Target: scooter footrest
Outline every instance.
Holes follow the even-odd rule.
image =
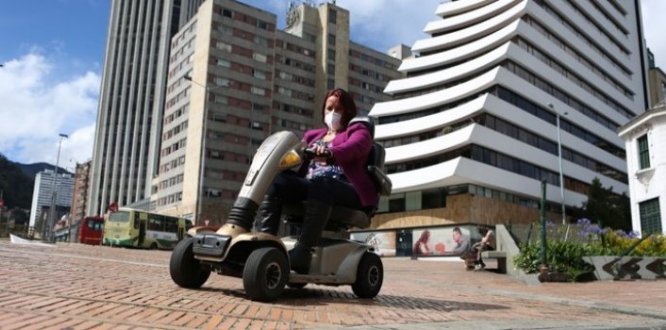
[[[222,257],[226,251],[228,245],[232,238],[230,236],[208,233],[204,234],[199,234],[194,237],[193,252],[196,255],[208,256],[213,257]]]

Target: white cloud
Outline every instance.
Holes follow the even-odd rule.
[[[347,9],[351,13],[352,39],[364,43],[377,43],[380,51],[385,51],[389,48],[401,43],[411,47],[416,40],[423,39],[429,36],[422,31],[428,22],[440,19],[434,13],[442,0],[419,0],[417,5],[415,1],[395,0],[368,0],[364,1],[348,0],[340,0],[337,5]]]
[[[71,158],[75,162],[82,162],[91,158],[94,135],[94,125],[97,108],[100,78],[96,73],[90,72],[77,73],[70,77],[57,76],[52,72],[60,64],[50,60],[41,54],[39,50],[34,49],[21,57],[6,62],[0,70],[0,131],[0,152],[11,160],[24,163],[43,162],[55,163],[59,138],[58,133],[70,134],[70,139],[64,141],[61,148],[60,165],[71,167],[68,163]]]
[[[666,13],[666,1],[660,0],[643,0],[641,3],[643,26],[645,37],[647,45],[655,56],[656,65],[660,67],[662,70],[666,71],[666,39],[663,35],[663,31],[666,31],[666,22],[664,19],[664,13]]]
[[[384,53],[391,47],[401,44],[411,47],[415,41],[429,36],[422,32],[427,23],[438,18],[435,14],[437,7],[446,0],[337,0],[336,5],[350,11],[351,39],[357,42],[368,46]],[[280,0],[240,0],[243,2],[261,8],[278,16],[278,27],[283,29],[285,21],[285,15],[288,5],[288,1]],[[312,1],[312,3],[318,3],[321,1]]]
[[[429,37],[422,31],[428,22],[440,19],[434,14],[442,0],[418,0],[418,5],[415,5],[416,1],[394,0],[338,0],[337,5],[348,10],[350,14],[350,21],[352,33],[352,40],[364,44],[376,45],[378,51],[385,52],[391,47],[401,44],[411,47],[415,41]]]

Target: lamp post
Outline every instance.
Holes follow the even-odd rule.
[[[46,232],[48,233],[48,241],[53,243],[55,239],[53,229],[54,223],[55,225],[56,210],[55,210],[57,202],[57,189],[58,185],[57,180],[59,161],[62,142],[65,139],[69,136],[60,132],[59,137],[60,137],[58,147],[56,162],[54,169],[54,174],[51,205],[50,210],[48,225]]]
[[[561,133],[561,124],[560,126],[561,117],[560,113],[554,110],[553,104],[549,104],[549,107],[555,112],[556,118],[557,133],[558,153],[558,158],[560,189],[561,202],[562,224],[566,226],[565,196],[564,193],[564,184],[562,162],[562,156]],[[568,114],[568,112],[564,112],[564,116]]]
[[[200,151],[201,156],[198,187],[199,197],[197,198],[196,217],[196,223],[200,225],[204,223],[202,218],[203,214],[202,204],[204,196],[203,188],[204,184],[205,167],[206,159],[207,126],[208,118],[208,100],[210,92],[219,88],[229,87],[228,85],[208,86],[195,81],[189,75],[185,75],[184,79],[198,86],[202,87],[205,91],[203,113],[201,150]]]

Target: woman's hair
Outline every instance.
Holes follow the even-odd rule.
[[[427,243],[430,237],[430,233],[429,230],[424,230],[421,234],[418,240],[417,239],[417,243]]]
[[[322,110],[322,122],[325,126],[326,101],[330,96],[334,96],[338,97],[340,104],[343,108],[343,112],[341,118],[341,127],[346,128],[350,121],[356,116],[357,112],[356,105],[351,94],[344,90],[340,88],[336,88],[328,92],[325,97],[323,101]]]

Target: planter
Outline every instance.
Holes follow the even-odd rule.
[[[649,279],[666,279],[666,257],[640,257],[630,256],[626,257],[612,256],[585,256],[582,260],[594,266],[594,273],[598,280]]]
[[[538,278],[540,282],[571,282],[572,280],[569,274],[557,271],[553,271],[549,270],[547,266],[540,266]]]

